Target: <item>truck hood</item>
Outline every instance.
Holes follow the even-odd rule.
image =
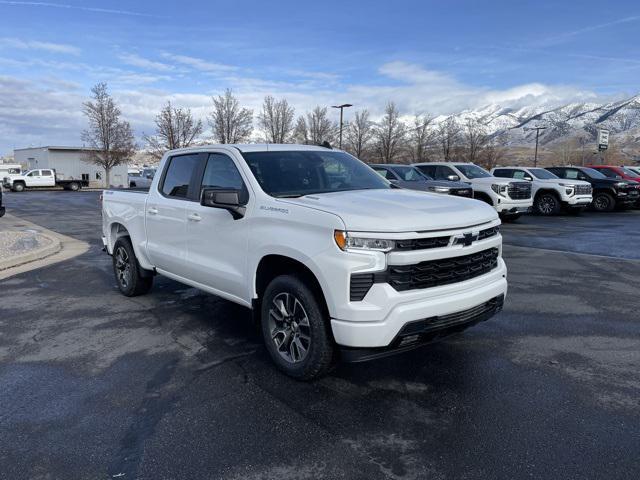
[[[559,184],[568,185],[590,185],[589,183],[581,180],[565,179],[560,178],[558,179],[535,179],[535,182],[546,185],[561,185]]]
[[[499,216],[492,207],[480,201],[432,193],[400,189],[379,190],[374,189],[310,195],[281,201],[320,210],[340,216],[349,231],[378,232],[406,232],[440,230],[468,227],[496,220]]]

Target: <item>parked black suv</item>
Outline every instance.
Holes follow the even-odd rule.
[[[461,182],[441,181],[435,180],[415,167],[407,165],[389,164],[369,164],[375,171],[394,184],[400,187],[409,189],[473,198],[473,189],[468,185]]]
[[[640,190],[637,185],[634,185],[630,182],[619,179],[608,178],[601,173],[594,169],[585,167],[569,166],[564,166],[560,167],[550,167],[546,169],[563,179],[583,180],[591,183],[593,190],[593,198],[592,207],[597,211],[611,211],[615,208],[627,208],[632,206],[638,199],[640,195]]]

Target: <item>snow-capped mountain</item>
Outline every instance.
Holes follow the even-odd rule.
[[[469,118],[476,120],[485,126],[487,133],[494,135],[503,133],[507,135],[507,143],[513,145],[530,144],[536,132],[524,129],[540,126],[547,128],[540,131],[540,141],[542,146],[578,137],[582,137],[587,142],[595,141],[598,129],[602,128],[610,130],[612,140],[623,144],[640,141],[640,95],[623,100],[604,104],[588,103],[575,103],[553,107],[527,107],[516,109],[502,107],[498,105],[489,105],[480,109],[464,111],[453,116],[460,125],[466,124]]]

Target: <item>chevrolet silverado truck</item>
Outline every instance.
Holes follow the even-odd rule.
[[[59,175],[52,169],[34,169],[23,173],[23,174],[4,177],[3,182],[4,187],[16,192],[21,192],[28,188],[42,188],[61,187],[65,190],[78,191],[83,187],[89,186],[88,180],[76,179],[71,178],[67,179]]]
[[[557,215],[563,207],[572,213],[579,213],[592,203],[592,188],[590,183],[579,180],[568,181],[561,179],[551,172],[542,168],[520,167],[500,167],[492,169],[491,173],[496,177],[517,179],[532,182],[532,194],[534,201],[534,211],[541,215]]]
[[[492,207],[471,199],[396,188],[361,161],[340,150],[311,145],[216,145],[170,151],[164,156],[149,191],[106,190],[102,196],[103,243],[112,260],[116,282],[121,293],[129,297],[149,292],[156,273],[252,309],[270,356],[277,367],[294,378],[308,380],[327,373],[337,360],[361,361],[407,350],[481,322],[501,310],[507,290],[507,272],[502,256],[502,238],[499,231],[500,220]]]
[[[580,180],[589,182],[592,186],[593,192],[593,199],[592,206],[595,211],[602,212],[609,212],[616,208],[621,209],[631,208],[636,203],[640,197],[640,189],[638,184],[615,178],[608,178],[600,172],[592,168],[573,166],[546,167],[546,169],[563,179],[570,180]]]
[[[369,166],[382,176],[394,184],[402,188],[464,197],[473,198],[473,189],[467,184],[460,182],[439,181],[433,179],[413,166],[408,165],[388,164],[370,164]]]
[[[487,171],[472,163],[455,162],[451,163],[440,162],[428,163],[414,163],[418,169],[436,180],[455,182],[461,181],[470,185],[473,189],[474,198],[482,201],[494,207],[504,221],[514,221],[524,213],[530,212],[533,204],[532,197],[532,188],[530,183],[525,181],[510,181],[503,178],[496,178]]]

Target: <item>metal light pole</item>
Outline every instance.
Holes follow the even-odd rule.
[[[535,150],[534,163],[534,167],[537,167],[538,146],[539,136],[539,131],[542,130],[546,129],[548,127],[543,127],[537,126],[535,127],[530,128],[528,127],[524,127],[523,130],[526,131],[530,131],[535,130],[536,132],[536,143]]]
[[[333,106],[331,107],[340,109],[340,118],[339,139],[339,148],[342,149],[342,143],[343,121],[343,112],[344,108],[352,107],[354,105],[350,104],[341,104],[343,105]]]

